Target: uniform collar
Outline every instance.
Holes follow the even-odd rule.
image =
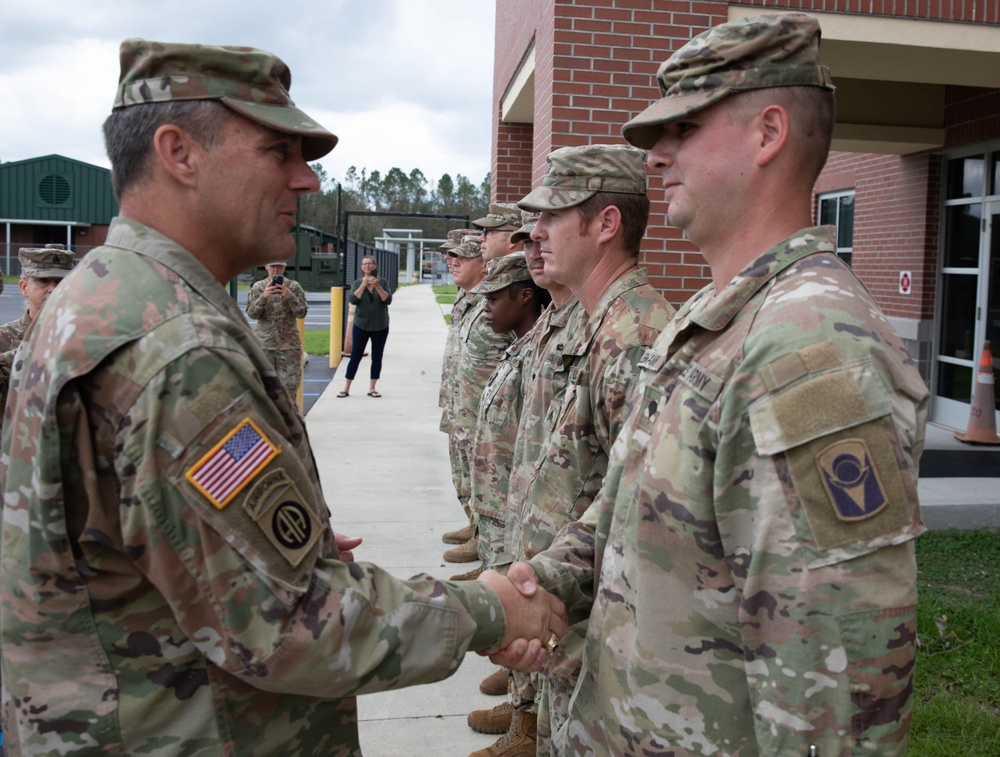
[[[834,227],[825,226],[803,229],[764,252],[740,272],[722,291],[717,293],[713,284],[709,284],[690,299],[678,314],[678,318],[686,316],[690,321],[707,330],[722,331],[761,288],[783,271],[806,256],[819,252],[836,252]]]

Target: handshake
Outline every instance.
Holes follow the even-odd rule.
[[[512,564],[506,576],[490,569],[484,572],[477,578],[496,592],[503,606],[506,620],[505,634],[498,647],[492,649],[479,651],[478,654],[489,657],[492,662],[507,668],[524,672],[533,672],[541,669],[548,654],[553,652],[566,630],[566,609],[561,601],[538,585],[535,573],[528,563],[520,562]]]

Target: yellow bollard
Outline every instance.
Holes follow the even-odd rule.
[[[338,368],[342,355],[342,332],[343,302],[344,290],[340,287],[332,287],[331,292],[330,337],[329,368]]]

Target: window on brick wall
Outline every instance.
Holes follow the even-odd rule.
[[[852,258],[853,246],[854,208],[855,190],[849,190],[840,192],[820,194],[818,198],[818,224],[823,225],[831,225],[837,228],[837,253],[850,267]]]

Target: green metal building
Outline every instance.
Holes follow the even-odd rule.
[[[8,274],[18,274],[20,269],[17,253],[23,247],[40,247],[50,243],[59,243],[74,251],[78,258],[105,242],[110,222],[119,209],[111,187],[111,170],[58,155],[40,157],[0,164],[0,265]],[[307,289],[324,290],[342,283],[341,257],[337,252],[337,236],[313,227],[301,225],[295,228],[296,254],[289,262],[289,273]]]
[[[75,251],[78,257],[105,241],[108,225],[119,209],[111,188],[110,170],[58,155],[47,156],[0,164],[0,256],[5,272],[18,273],[17,251],[22,247],[38,247],[48,243],[60,243]]]

